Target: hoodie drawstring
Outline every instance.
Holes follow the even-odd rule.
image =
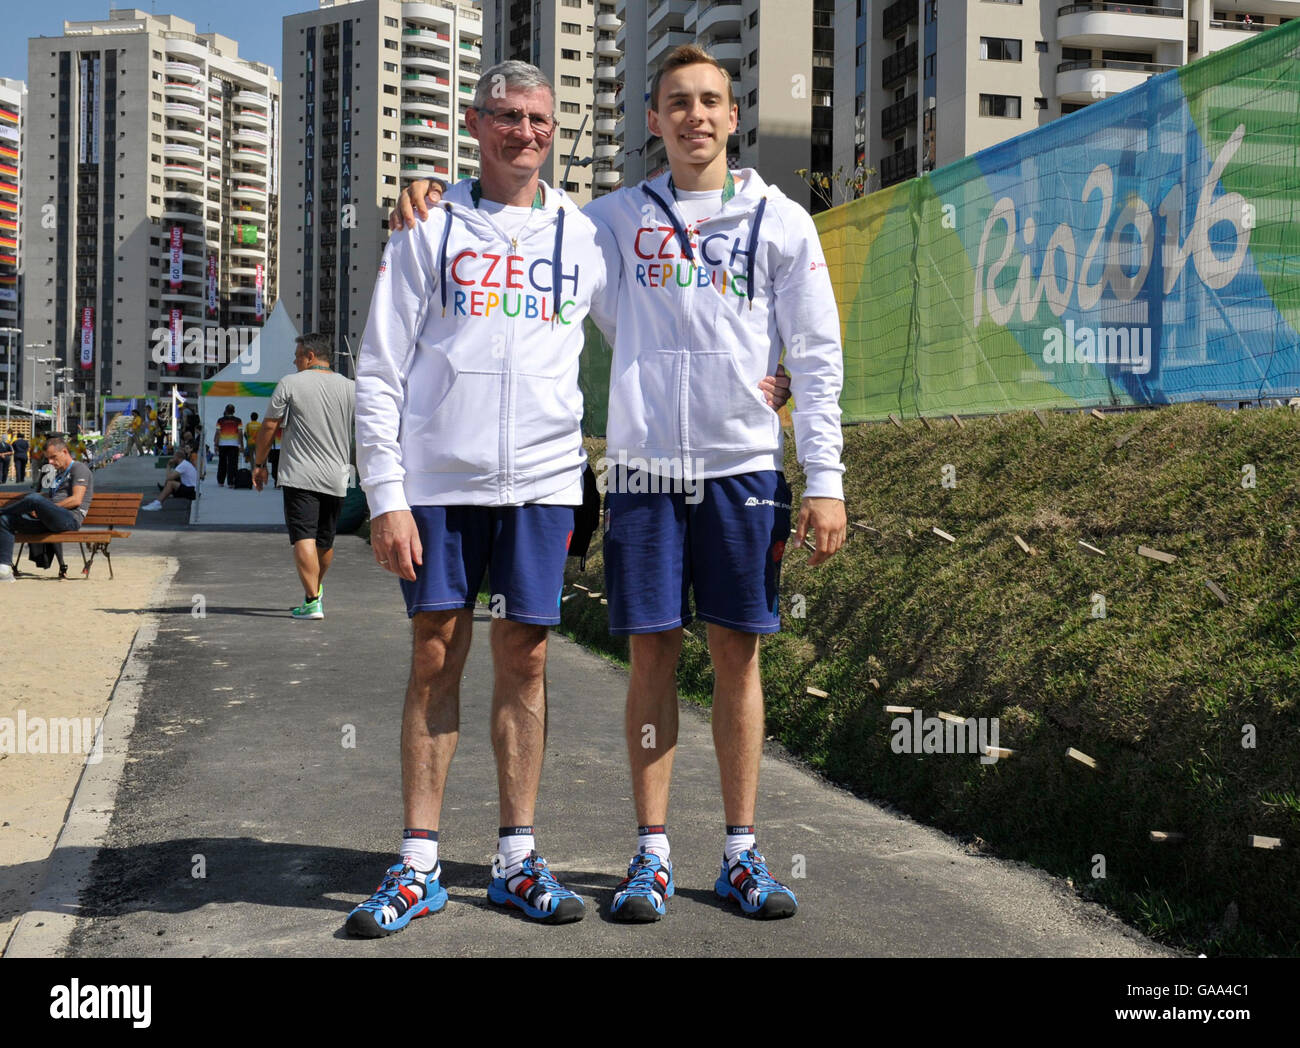
[[[551,323],[554,323],[560,312],[561,290],[561,270],[562,250],[565,210],[562,204],[557,211],[555,239],[553,253],[553,268],[552,273],[554,302]]]
[[[676,214],[660,196],[646,184],[642,187],[644,192],[654,200],[668,216],[672,224],[684,254],[691,262],[695,261],[692,249],[686,232],[678,220]]]
[[[749,304],[748,308],[752,310],[754,298],[754,289],[753,278],[755,262],[755,254],[758,242],[759,230],[768,198],[764,195],[760,200],[750,230],[746,267],[746,287]]]
[[[452,215],[450,202],[443,205],[446,212],[446,217],[440,243],[439,254],[439,282],[442,312],[442,316],[446,317],[447,299],[446,266],[446,252]]]

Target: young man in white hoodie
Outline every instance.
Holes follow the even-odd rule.
[[[413,656],[403,715],[402,758],[405,828],[400,854],[373,896],[349,914],[347,931],[365,938],[392,934],[417,917],[443,909],[447,896],[439,881],[438,834],[443,790],[458,736],[460,684],[481,580],[489,574],[494,618],[490,628],[495,678],[490,729],[497,763],[501,827],[488,898],[541,922],[564,923],[582,918],[583,900],[560,884],[536,850],[533,823],[545,738],[544,676],[548,626],[558,623],[564,564],[583,492],[582,398],[577,384],[584,318],[605,295],[606,271],[595,228],[563,194],[538,179],[556,130],[553,89],[540,70],[521,62],[505,62],[484,72],[465,122],[481,149],[481,177],[449,187],[430,219],[390,238],[380,267],[359,357],[356,385],[358,467],[372,512],[371,541],[378,564],[398,576],[413,628]]]
[[[675,890],[665,820],[678,723],[675,674],[693,589],[696,615],[706,621],[714,669],[713,732],[721,779],[727,838],[715,892],[738,903],[744,913],[766,919],[795,913],[795,894],[772,877],[755,841],[754,820],[765,719],[757,656],[759,637],[779,629],[778,574],[790,530],[790,490],[782,477],[782,430],[760,391],[760,377],[774,373],[783,345],[795,400],[794,424],[798,451],[807,479],[794,538],[797,549],[810,530],[815,537],[814,566],[842,547],[846,525],[841,479],[839,409],[842,368],[838,315],[816,230],[807,212],[751,171],[728,171],[725,145],[739,118],[728,76],[706,53],[688,45],[669,54],[652,84],[650,130],[664,138],[672,173],[601,198],[583,209],[603,230],[610,284],[619,279],[606,456],[629,466],[614,473],[606,504],[604,546],[611,632],[629,635],[632,665],[624,724],[639,822],[637,850],[610,909],[615,920],[657,921]],[[399,204],[405,217],[422,192],[417,182]],[[645,725],[654,726],[655,747],[644,747]]]

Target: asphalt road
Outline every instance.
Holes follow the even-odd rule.
[[[608,905],[635,843],[635,821],[621,735],[625,671],[554,635],[549,660],[550,736],[537,815],[538,845],[560,878],[587,900],[586,919],[557,929],[537,925],[487,902],[488,865],[496,847],[496,787],[487,721],[491,682],[486,611],[479,615],[462,691],[462,730],[440,826],[447,908],[384,940],[352,940],[341,931],[346,914],[373,889],[394,857],[402,826],[398,737],[410,633],[395,579],[379,572],[364,541],[342,536],[326,588],[324,621],[294,622],[287,609],[300,599],[284,534],[195,531],[158,519],[129,539],[133,550],[177,557],[180,566],[158,611],[156,637],[143,633],[119,684],[118,717],[135,725],[119,756],[87,769],[39,906],[64,922],[24,918],[9,953],[75,956],[1146,956],[1171,955],[1045,874],[969,851],[953,839],[828,785],[775,750],[765,758],[760,787],[759,842],[774,873],[795,888],[801,909],[790,921],[756,922],[714,897],[723,822],[707,714],[689,707],[682,719],[669,823],[678,889],[664,921],[629,927],[608,920]]]

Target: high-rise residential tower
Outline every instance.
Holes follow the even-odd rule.
[[[46,344],[42,353],[72,371],[58,391],[84,395],[90,405],[97,395],[163,394],[173,384],[194,387],[212,368],[199,359],[218,360],[252,338],[277,299],[279,83],[271,67],[239,58],[237,41],[215,33],[196,33],[194,24],[174,16],[121,8],[102,20],[65,22],[63,36],[30,38],[28,48],[27,218],[23,226],[24,341]],[[42,391],[50,387],[49,371],[33,376]]]
[[[387,217],[403,186],[416,178],[437,178],[449,183],[478,174],[480,151],[463,124],[482,66],[482,15],[469,2],[369,0],[333,3],[321,0],[319,8],[283,18],[284,152],[282,259],[282,297],[297,328],[333,334],[342,357],[341,370],[350,374],[346,349],[358,352],[375,276],[387,238]]]

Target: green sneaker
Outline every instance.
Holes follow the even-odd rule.
[[[305,601],[299,606],[291,609],[291,614],[294,619],[324,619],[324,613],[319,595],[315,600],[309,601]]]

